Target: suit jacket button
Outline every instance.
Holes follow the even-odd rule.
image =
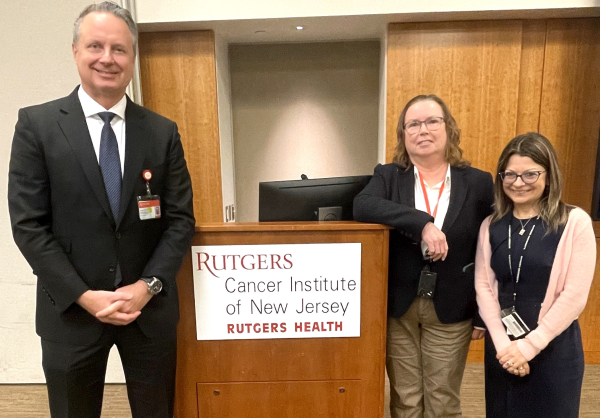
[[[116,236],[116,239],[121,239],[121,235],[118,231],[115,236]]]
[[[115,272],[115,268],[114,266],[110,266],[109,268],[109,272]]]

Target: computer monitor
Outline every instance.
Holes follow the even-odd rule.
[[[367,185],[372,175],[356,176],[265,182],[259,182],[259,222],[285,221],[349,220],[353,220],[353,198]]]

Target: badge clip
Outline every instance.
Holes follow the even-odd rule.
[[[142,174],[143,179],[146,180],[146,185],[147,195],[152,195],[149,182],[152,178],[152,174],[150,170],[144,170]]]

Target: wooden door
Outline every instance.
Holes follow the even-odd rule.
[[[214,33],[210,31],[193,31],[191,32],[167,32],[141,33],[139,41],[140,65],[143,100],[146,107],[176,122],[181,136],[188,168],[191,176],[194,195],[194,212],[197,222],[223,222],[223,208],[219,133],[218,128],[217,92]]]

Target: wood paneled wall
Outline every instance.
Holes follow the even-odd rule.
[[[600,19],[572,19],[550,20],[547,27],[539,131],[552,141],[557,151],[565,182],[563,199],[567,202],[581,207],[590,213],[592,204],[592,194],[596,163],[600,118]]]
[[[193,32],[169,32],[141,33],[139,43],[142,89],[144,105],[150,109],[175,121],[178,125],[189,170],[191,175],[194,195],[194,211],[197,223],[204,222],[223,222],[223,208],[219,134],[218,129],[217,96],[214,35],[212,31],[195,31]]]
[[[586,307],[579,319],[583,337],[583,347],[585,355],[585,361],[589,364],[600,364],[600,275],[600,256],[596,257],[596,272]],[[600,239],[596,238],[596,247],[600,249]]]
[[[538,131],[548,137],[557,150],[565,181],[563,199],[590,212],[600,126],[600,18],[521,21],[488,21],[392,24],[389,28],[388,38],[386,144],[386,160],[391,162],[395,145],[398,117],[406,102],[418,94],[436,93],[447,103],[462,131],[461,142],[465,157],[476,167],[495,173],[498,158],[506,143],[516,135],[530,131]],[[587,307],[580,319],[587,362],[600,363],[600,274],[596,273]],[[483,343],[472,344],[470,359],[482,361]]]
[[[514,136],[516,126],[522,38],[522,23],[513,21],[492,22],[458,22],[394,24],[390,26],[388,38],[387,113],[387,137],[386,158],[391,162],[396,142],[396,129],[399,116],[406,102],[416,95],[434,93],[446,101],[462,131],[462,146],[466,155],[476,166],[491,171],[498,155],[507,141]]]

